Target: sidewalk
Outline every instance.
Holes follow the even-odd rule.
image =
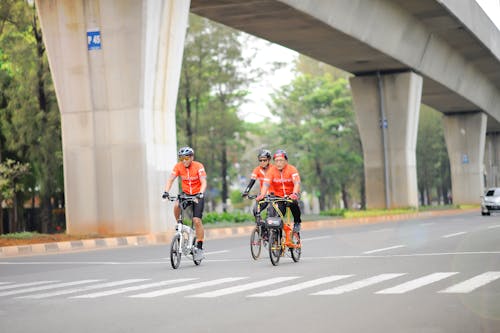
[[[129,246],[137,246],[159,244],[168,244],[173,236],[174,230],[170,232],[138,236],[122,237],[117,237],[59,242],[44,243],[27,245],[0,247],[0,258],[28,255],[57,253],[82,250],[115,248]],[[459,209],[429,211],[416,213],[356,218],[344,219],[345,218],[314,221],[304,221],[302,224],[302,230],[310,230],[322,228],[331,228],[385,222],[396,222],[415,218],[443,216],[461,214],[475,211],[479,213],[477,208]],[[233,237],[239,237],[249,235],[255,225],[251,225],[205,229],[205,236],[206,240]]]

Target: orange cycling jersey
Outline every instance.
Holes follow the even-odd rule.
[[[260,184],[260,190],[262,190],[262,186],[263,187],[266,174],[269,173],[270,170],[275,168],[273,165],[269,164],[267,168],[268,169],[263,169],[262,167],[258,166],[253,170],[251,175],[251,179],[258,180],[259,180]]]
[[[294,166],[287,164],[281,171],[275,167],[270,170],[266,175],[264,183],[270,184],[269,192],[274,192],[275,196],[284,197],[293,194],[294,185],[300,182],[300,176],[298,170]]]
[[[178,176],[181,177],[182,183],[182,191],[187,194],[192,195],[200,193],[201,187],[201,179],[206,177],[206,173],[203,164],[199,162],[192,161],[187,169],[181,161],[175,165],[171,175],[172,179]]]

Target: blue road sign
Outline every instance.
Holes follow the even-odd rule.
[[[97,50],[101,49],[101,37],[100,30],[96,29],[91,29],[93,30],[88,30],[87,33],[88,50]]]

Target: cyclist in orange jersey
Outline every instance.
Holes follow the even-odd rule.
[[[169,197],[169,192],[175,179],[180,176],[181,180],[181,187],[183,192],[189,195],[196,195],[199,201],[193,205],[193,221],[195,228],[197,243],[197,250],[194,254],[194,260],[200,260],[204,258],[203,251],[204,230],[202,222],[202,218],[204,207],[204,193],[207,187],[206,173],[203,164],[194,160],[194,150],[190,147],[182,147],[178,153],[179,162],[174,166],[173,170],[166,183],[165,187],[165,191],[162,196],[164,199]],[[179,218],[180,212],[179,202],[176,200],[174,208],[174,215],[176,220]]]
[[[271,159],[271,151],[263,149],[258,152],[258,158],[259,164],[252,172],[250,181],[246,188],[242,194],[243,197],[247,197],[249,193],[256,181],[259,180],[260,186],[261,191],[264,184],[264,179],[266,175],[271,169],[275,167],[270,163]],[[260,208],[261,211],[267,207],[267,203],[263,203]],[[256,216],[257,210],[257,206],[255,206],[253,210],[254,217]]]
[[[262,200],[267,192],[274,193],[274,195],[282,198],[287,197],[294,201],[289,205],[294,219],[294,232],[299,232],[301,224],[301,212],[298,201],[300,196],[300,189],[301,183],[299,173],[295,166],[288,164],[288,157],[286,151],[281,149],[278,149],[273,156],[275,167],[269,171],[264,179],[264,184],[260,194],[256,199],[258,201]],[[286,213],[286,203],[279,203],[278,206],[283,215]]]

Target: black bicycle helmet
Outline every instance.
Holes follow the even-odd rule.
[[[183,147],[178,151],[178,155],[179,157],[186,156],[192,156],[194,155],[194,151],[191,147],[185,146],[187,147]]]
[[[258,155],[258,159],[263,158],[271,159],[271,152],[269,150],[263,149],[259,151]]]
[[[275,155],[274,153],[273,159],[276,159],[278,157],[284,157],[286,161],[287,160],[288,160],[287,152],[286,151],[282,149],[278,149],[277,151],[276,149]]]

